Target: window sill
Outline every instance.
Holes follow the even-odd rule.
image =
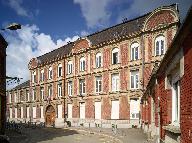
[[[166,126],[163,126],[163,130],[164,129],[168,131],[176,134],[180,134],[181,133],[180,128],[180,127],[181,126],[177,125],[170,124]]]

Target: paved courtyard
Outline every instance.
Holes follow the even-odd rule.
[[[149,143],[149,141],[147,141],[147,136],[139,129],[119,129],[115,135],[111,130],[112,129],[104,129],[100,130],[96,128],[87,129],[89,128],[74,128],[66,129],[46,128],[34,128],[36,129],[29,128],[25,128],[24,130],[23,128],[23,133],[21,134],[9,131],[7,133],[10,138],[10,143]]]

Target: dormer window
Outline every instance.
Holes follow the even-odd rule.
[[[156,36],[155,43],[155,56],[163,55],[165,52],[165,37],[163,36],[158,36],[157,38]]]
[[[96,68],[100,68],[102,65],[101,57],[101,53],[97,53],[96,56]]]
[[[112,51],[112,64],[118,64],[119,62],[119,49],[118,48],[114,48]]]
[[[131,46],[131,53],[130,51],[131,55],[131,60],[138,60],[139,58],[139,43],[133,43]]]
[[[52,67],[49,67],[48,76],[49,79],[52,79],[53,74]]]
[[[85,58],[83,57],[81,58],[80,59],[80,71],[85,71]]]
[[[62,64],[59,64],[58,67],[58,77],[61,77],[62,75]]]
[[[68,71],[67,69],[69,75],[70,74],[71,74],[73,70],[73,65],[72,61],[68,61]]]

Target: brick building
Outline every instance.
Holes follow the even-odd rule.
[[[142,121],[143,129],[147,132],[153,136],[156,135],[160,136],[161,141],[168,143],[192,143],[192,85],[191,87],[192,81],[192,40],[192,7],[191,7],[186,18],[176,34],[175,38],[166,53],[161,63],[160,64],[159,68],[155,67],[154,69],[145,93],[142,98]]]
[[[6,81],[6,51],[7,43],[1,34],[0,35],[0,134],[3,134],[4,132],[5,115],[6,109],[5,111],[6,107],[6,83],[5,85]]]
[[[57,126],[62,125],[65,120],[71,121],[72,126],[84,125],[82,126],[94,126],[98,124],[103,127],[111,127],[111,124],[117,124],[117,128],[128,127],[135,125],[139,125],[140,111],[140,102],[141,96],[148,82],[155,63],[159,63],[163,57],[165,52],[169,46],[178,28],[179,20],[178,16],[177,5],[163,6],[158,8],[151,12],[139,17],[108,28],[79,39],[55,50],[36,58],[31,59],[29,66],[31,76],[29,90],[31,99],[27,105],[21,104],[17,107],[26,111],[30,109],[33,121],[44,120],[48,126],[54,124]],[[13,104],[8,104],[8,112],[11,107],[14,115]],[[11,96],[8,92],[8,98]]]

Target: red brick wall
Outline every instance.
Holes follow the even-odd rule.
[[[74,105],[73,103],[72,112],[72,117],[75,118],[79,118],[80,116],[79,111],[80,113],[80,109],[78,108],[80,108],[77,101],[75,101]]]
[[[128,65],[128,44],[124,44],[120,45],[120,54],[121,56],[120,55],[121,59],[121,65],[123,66]]]
[[[184,75],[181,81],[181,108],[181,120],[180,118],[181,126],[180,124],[181,130],[181,143],[191,143],[192,141],[192,85],[191,87],[192,79],[192,43],[192,39],[191,41],[192,34],[190,33],[183,43],[184,53]]]
[[[170,23],[174,22],[174,18],[170,11],[168,10],[163,10],[165,11],[161,11],[154,14],[149,20],[147,24],[147,30],[152,29],[158,27],[158,25],[162,24],[166,24],[168,25]]]
[[[127,69],[121,69],[120,72],[120,89],[123,90],[127,90],[128,84],[127,86],[128,82],[127,84],[128,80],[128,73]]]
[[[119,117],[121,119],[130,119],[130,109],[128,101],[128,97],[125,95],[126,96],[121,96],[120,101]]]
[[[111,61],[110,58],[111,60],[110,55],[110,49],[108,48],[106,48],[102,51],[104,51],[103,54],[103,66],[105,70],[107,68],[108,69],[110,65]]]
[[[111,102],[109,98],[108,97],[104,97],[102,103],[102,112],[101,110],[102,114],[101,112],[102,116],[101,118],[104,119],[111,119],[111,106],[110,102]]]
[[[103,92],[107,93],[109,90],[109,85],[110,87],[109,82],[109,72],[107,71],[103,73]]]
[[[90,98],[86,100],[86,104],[85,113],[85,118],[94,118],[94,103],[92,98]]]

